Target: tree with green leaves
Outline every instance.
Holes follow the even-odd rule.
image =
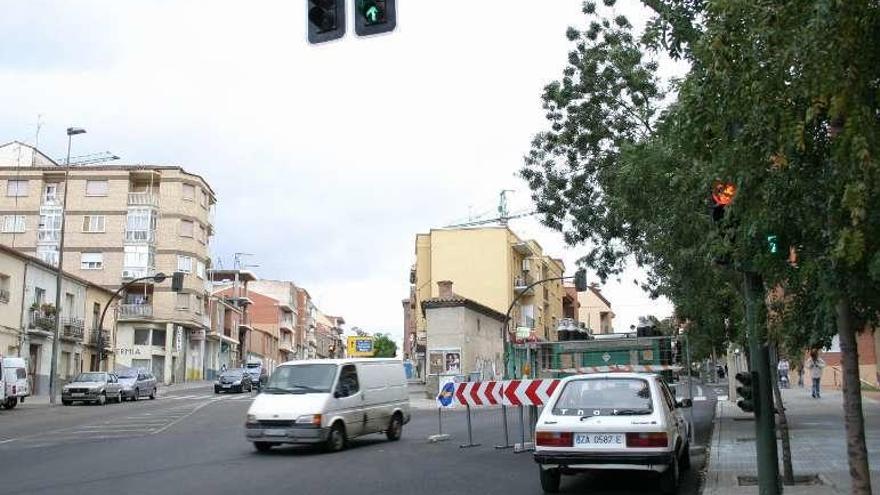
[[[396,357],[397,351],[397,345],[395,341],[391,339],[389,334],[377,333],[374,336],[373,347],[374,345],[374,353],[373,357],[380,358],[391,358]]]
[[[718,328],[718,321],[741,323],[744,306],[735,272],[750,272],[759,286],[783,293],[781,308],[771,308],[771,321],[792,331],[783,344],[792,355],[828,341],[835,332],[841,339],[847,443],[854,493],[870,493],[855,339],[856,328],[875,323],[880,310],[880,212],[870,209],[880,183],[880,169],[877,165],[880,50],[874,42],[880,29],[880,5],[862,0],[848,2],[644,0],[657,13],[638,37],[626,17],[600,17],[591,1],[583,6],[589,20],[585,29],[569,28],[567,35],[574,45],[562,78],[546,87],[543,97],[550,128],[535,137],[521,173],[528,182],[544,223],[563,232],[569,244],[588,247],[583,261],[603,279],[617,275],[628,258],[649,270],[646,291],[669,297],[687,318],[700,322],[699,329]],[[706,204],[713,180],[734,182],[739,190],[721,229],[713,229]],[[687,75],[665,88],[659,79],[655,60],[660,50],[690,63]],[[794,267],[784,259],[790,247],[798,254]],[[730,301],[726,308],[698,303]],[[776,239],[776,254],[767,247],[770,238]],[[730,262],[726,269],[713,263],[720,259]],[[725,327],[723,339],[737,338]],[[758,321],[766,321],[759,306]]]

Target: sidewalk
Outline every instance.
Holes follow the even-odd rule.
[[[169,392],[184,391],[193,389],[208,388],[213,387],[213,381],[203,380],[199,381],[192,381],[167,385],[159,385],[158,390],[158,395],[161,396],[168,394]],[[46,395],[31,396],[27,397],[24,403],[19,406],[20,407],[24,405],[29,406],[49,406],[49,397],[47,393]],[[58,402],[60,406],[60,393],[59,391]]]
[[[808,388],[794,388],[782,390],[790,431],[794,475],[818,475],[823,485],[783,486],[784,494],[850,494],[850,480],[847,456],[841,391],[832,390],[823,391],[821,400],[812,399]],[[704,490],[705,495],[758,494],[757,486],[738,486],[738,476],[756,476],[755,425],[751,415],[743,412],[732,402],[719,400],[716,407],[716,415]],[[873,488],[880,488],[880,401],[867,393],[862,400]],[[780,473],[782,453],[779,445]]]

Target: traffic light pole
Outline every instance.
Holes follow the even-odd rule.
[[[749,341],[750,355],[750,368],[757,373],[757,381],[753,383],[754,391],[757,462],[759,491],[760,495],[777,495],[781,493],[778,465],[778,459],[775,426],[775,413],[772,394],[772,386],[764,309],[764,291],[762,278],[757,273],[746,271],[744,275],[744,291],[746,307],[746,323]]]

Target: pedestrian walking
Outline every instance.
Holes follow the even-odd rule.
[[[821,398],[820,385],[823,369],[827,365],[818,355],[818,351],[814,350],[810,354],[810,358],[808,359],[806,367],[810,370],[810,374],[812,379],[812,398]]]
[[[220,372],[223,373],[227,371],[227,367],[225,363],[223,364],[222,364],[220,368]]]
[[[789,384],[789,376],[790,364],[786,358],[781,358],[777,364],[778,376],[781,388],[788,388]]]

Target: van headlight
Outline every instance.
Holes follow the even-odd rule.
[[[296,420],[296,424],[309,424],[317,427],[321,426],[322,417],[319,413],[314,415],[305,415],[299,416]]]
[[[258,421],[255,414],[247,414],[246,419],[246,424],[256,424],[259,422]]]

